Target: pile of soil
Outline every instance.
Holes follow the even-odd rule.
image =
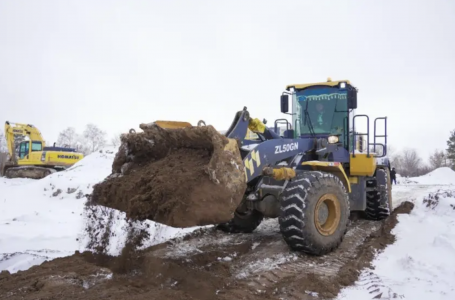
[[[88,197],[91,204],[101,205],[126,212],[128,218],[138,220],[150,220],[170,226],[181,228],[217,224],[227,222],[231,219],[244,194],[246,187],[243,163],[236,142],[228,139],[219,133],[211,126],[182,128],[178,129],[164,129],[152,123],[139,125],[144,132],[124,134],[121,138],[122,143],[113,163],[112,174],[102,182],[94,186],[93,194]]]

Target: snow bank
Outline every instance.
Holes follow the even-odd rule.
[[[107,148],[87,156],[69,169],[52,174],[40,180],[24,179],[12,179],[0,178],[0,270],[7,270],[13,273],[19,270],[25,270],[32,266],[54,258],[71,255],[77,250],[84,251],[86,239],[84,235],[85,221],[84,205],[86,200],[85,195],[92,193],[93,185],[103,180],[111,173],[111,169],[116,149]],[[148,244],[158,243],[193,230],[189,229],[184,230],[164,226],[151,222],[150,231],[153,238]],[[110,254],[117,254],[125,236],[120,232],[111,247]],[[124,223],[119,220],[114,226],[120,231]],[[114,210],[114,214],[121,217],[122,213]]]
[[[397,182],[405,184],[409,184],[432,185],[455,185],[455,171],[447,167],[443,167],[435,170],[425,175],[418,177],[409,178],[397,177]]]
[[[415,206],[410,215],[403,214],[398,216],[399,222],[392,232],[396,235],[397,241],[385,249],[373,262],[374,270],[365,270],[355,286],[347,288],[341,292],[337,299],[371,299],[378,295],[377,299],[455,299],[455,190],[437,190],[433,187],[421,191],[421,195],[415,202]],[[437,177],[434,175],[452,174],[446,170],[440,168],[426,178]]]

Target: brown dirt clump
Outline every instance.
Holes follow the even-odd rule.
[[[173,227],[190,227],[217,224],[227,222],[233,217],[233,213],[241,201],[246,188],[244,169],[237,144],[220,134],[211,126],[182,128],[178,129],[164,129],[154,124],[141,124],[142,132],[122,135],[122,143],[113,163],[112,174],[102,182],[94,186],[93,194],[89,196],[90,204],[97,204],[124,211],[130,219],[143,220],[147,219]]]

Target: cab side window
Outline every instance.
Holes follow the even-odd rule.
[[[32,142],[32,152],[35,151],[42,151],[42,143],[40,142]]]

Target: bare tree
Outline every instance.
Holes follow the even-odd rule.
[[[120,139],[121,133],[117,133],[116,134],[115,133],[111,139],[110,144],[110,145],[115,148],[118,148],[120,145],[121,141]]]
[[[8,157],[8,153],[6,139],[3,133],[0,133],[0,176],[3,176],[3,173],[2,175],[4,165]]]
[[[6,138],[3,133],[0,132],[0,151],[1,153],[5,153],[9,150],[7,150],[7,145]]]
[[[401,169],[402,157],[398,152],[395,147],[391,145],[387,145],[387,149],[386,154],[392,167],[394,167],[397,169]],[[370,147],[370,153],[375,153],[378,155],[383,155],[384,153],[384,148],[381,144],[376,146],[376,152],[374,148],[375,147]]]
[[[435,150],[435,151],[431,156],[430,154],[429,160],[430,164],[433,169],[441,168],[442,167],[446,167],[450,166],[450,162],[449,160],[446,152],[441,150]]]
[[[19,134],[18,135],[14,135],[14,143],[15,149],[18,149],[19,145],[22,141],[28,140],[28,136],[26,140],[26,136]]]
[[[398,155],[397,151],[395,147],[391,145],[387,145],[387,156],[392,159],[396,157]]]
[[[91,124],[87,124],[86,128],[83,133],[84,145],[82,146],[85,146],[84,152],[92,153],[100,149],[105,146],[107,142],[106,139],[106,132],[105,132],[100,129],[95,125],[90,123]]]
[[[422,160],[419,156],[415,149],[405,149],[402,154],[400,160],[400,170],[396,171],[403,176],[408,176],[412,177],[421,175]]]
[[[403,162],[403,156],[399,154],[395,154],[394,156],[390,157],[389,157],[391,165],[391,167],[397,168],[396,169],[397,173],[398,173],[403,176],[405,176],[401,173]]]
[[[421,176],[427,174],[435,169],[435,167],[434,169],[431,165],[423,164],[419,167],[419,168],[415,176]]]
[[[72,148],[76,148],[77,145],[80,138],[79,137],[76,131],[73,127],[68,127],[68,128],[59,133],[58,139],[57,140],[57,144],[61,146],[66,146]]]

